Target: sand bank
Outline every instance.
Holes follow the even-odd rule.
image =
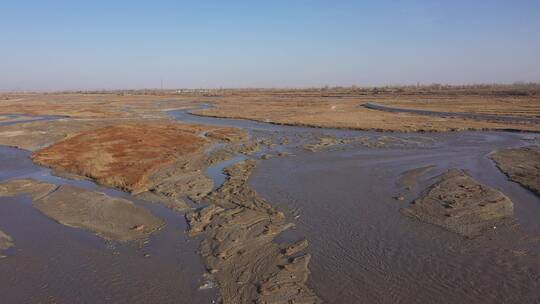
[[[408,208],[402,209],[403,213],[422,221],[440,226],[450,231],[469,237],[479,236],[484,230],[494,227],[497,222],[505,218],[511,217],[513,213],[513,205],[511,200],[499,191],[477,182],[463,171],[452,169],[440,176],[439,181],[430,187],[416,200]]]
[[[102,193],[91,191],[68,185],[56,185],[29,179],[6,181],[0,184],[0,196],[14,196],[24,194],[32,198],[33,206],[47,216],[64,225],[90,231],[103,238],[112,240],[127,241],[144,238],[156,231],[163,225],[162,221],[143,208],[137,206],[128,200],[110,197]]]
[[[272,241],[280,233],[291,227],[282,213],[277,211],[245,184],[255,165],[255,161],[246,161],[227,168],[226,172],[229,177],[222,187],[212,193],[208,199],[211,205],[188,216],[191,235],[205,234],[201,246],[201,253],[205,260],[208,270],[208,276],[214,278],[219,284],[223,303],[320,303],[319,299],[305,284],[309,273],[308,266],[310,255],[301,252],[308,244],[305,240],[296,244],[277,244]]]

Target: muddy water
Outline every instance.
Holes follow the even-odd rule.
[[[309,250],[312,254],[310,285],[328,303],[535,303],[540,300],[540,198],[507,179],[486,156],[492,149],[521,145],[521,135],[505,133],[469,133],[433,135],[442,146],[430,149],[359,149],[322,153],[298,153],[296,157],[269,160],[260,164],[251,180],[251,185],[264,197],[281,209],[297,216],[297,230],[284,235],[282,239],[307,238],[310,243]],[[497,228],[482,238],[468,240],[434,226],[413,220],[400,214],[399,210],[416,197],[419,191],[434,182],[432,178],[450,168],[464,168],[478,180],[502,191],[514,201],[516,224]],[[417,188],[409,192],[399,188],[397,183],[402,172],[430,165],[436,167],[420,178]],[[400,193],[405,194],[405,201],[399,201],[392,198]]]
[[[529,191],[510,181],[497,169],[487,155],[495,149],[525,145],[529,136],[525,134],[497,132],[473,132],[434,134],[390,134],[395,137],[406,139],[420,137],[430,144],[421,147],[371,148],[344,145],[335,151],[310,153],[298,147],[318,136],[336,136],[344,138],[357,136],[380,137],[377,133],[278,126],[248,121],[189,116],[184,112],[179,117],[191,122],[243,127],[253,136],[274,137],[286,136],[291,138],[291,143],[284,148],[294,156],[261,161],[249,184],[279,209],[285,211],[297,225],[296,229],[283,234],[277,241],[294,241],[306,237],[310,243],[308,250],[312,255],[309,285],[328,303],[535,303],[540,301],[540,199]],[[479,181],[500,190],[513,200],[515,218],[496,227],[481,237],[469,240],[435,226],[416,221],[402,215],[399,211],[417,197],[423,189],[434,183],[437,176],[450,168],[464,169]],[[400,186],[400,177],[408,171],[428,166],[434,167],[418,178],[416,187],[408,190]],[[395,200],[402,195],[404,200]]]
[[[150,237],[148,244],[138,242],[125,244],[105,241],[89,232],[63,226],[46,217],[31,205],[31,200],[27,197],[0,198],[0,228],[14,239],[15,246],[3,254],[8,257],[0,260],[0,291],[2,295],[1,303],[210,303],[217,298],[217,289],[198,290],[202,283],[201,278],[204,268],[197,252],[198,240],[189,238],[185,235],[186,225],[184,215],[160,206],[135,200],[125,193],[96,185],[89,181],[75,181],[52,176],[50,170],[34,165],[29,158],[29,152],[7,147],[0,147],[0,180],[28,177],[57,184],[69,184],[106,193],[111,196],[127,198],[143,206],[167,223],[164,229]]]

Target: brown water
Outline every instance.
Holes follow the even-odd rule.
[[[436,139],[438,146],[426,149],[380,149],[358,148],[322,153],[305,153],[298,151],[295,157],[274,159],[261,163],[250,180],[252,186],[279,209],[288,211],[291,216],[298,214],[296,230],[282,235],[283,240],[306,238],[311,242],[308,250],[312,255],[310,285],[327,303],[536,303],[540,301],[540,199],[518,185],[509,181],[486,156],[496,148],[523,145],[522,134],[502,133],[467,133],[425,135]],[[433,178],[449,168],[464,168],[476,179],[502,191],[513,200],[515,207],[515,223],[496,228],[481,238],[469,240],[435,226],[413,220],[400,214],[399,210],[416,197],[418,192],[434,182]],[[436,166],[420,179],[418,187],[410,193],[399,188],[397,183],[402,172],[430,165]],[[400,193],[408,194],[403,202],[392,197]]]
[[[498,170],[487,156],[495,149],[526,145],[531,136],[523,133],[479,132],[420,134],[380,133],[280,126],[250,121],[189,116],[183,111],[176,118],[192,122],[224,125],[245,128],[254,137],[270,138],[277,144],[280,137],[288,137],[291,144],[278,146],[264,152],[289,151],[293,156],[262,161],[250,179],[250,185],[280,210],[287,211],[291,220],[297,223],[297,230],[285,232],[278,241],[291,241],[307,238],[310,243],[308,251],[313,257],[310,264],[311,273],[309,285],[328,303],[540,303],[540,199],[529,191],[510,181]],[[479,238],[469,240],[435,226],[415,221],[400,214],[399,209],[404,207],[435,181],[435,177],[450,168],[466,169],[476,180],[501,190],[513,200],[515,207],[515,220],[510,221]],[[333,148],[328,152],[310,153],[298,148],[304,144],[316,142],[322,136],[335,136],[341,138],[365,137],[379,139],[387,135],[403,140],[407,144],[386,148],[367,148],[353,144]],[[420,178],[417,187],[410,192],[398,186],[401,174],[414,169],[433,165],[435,167]],[[404,202],[393,199],[400,194],[406,195]]]

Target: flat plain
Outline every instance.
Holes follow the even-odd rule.
[[[437,299],[448,304],[456,300],[492,303],[525,302],[540,300],[540,227],[536,219],[540,216],[539,179],[540,86],[534,85],[448,87],[444,86],[367,88],[257,89],[35,93],[6,93],[0,95],[0,255],[1,287],[23,281],[17,288],[0,288],[10,302],[51,302],[95,301],[104,296],[141,303],[170,299],[180,301],[189,295],[191,302],[255,303],[349,303],[363,301],[426,303]],[[58,244],[65,244],[62,253],[82,261],[83,266],[59,261],[61,274],[48,272],[45,261],[56,258]],[[129,286],[127,278],[158,268],[163,273],[148,281]],[[70,280],[79,277],[85,279],[87,291],[83,295],[70,292]],[[43,232],[51,235],[50,243],[34,241]],[[435,274],[421,264],[439,267]],[[34,246],[42,246],[39,259]],[[388,109],[369,108],[371,103]],[[46,286],[36,291],[32,285]]]

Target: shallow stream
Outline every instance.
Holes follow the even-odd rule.
[[[307,251],[312,254],[309,284],[326,303],[534,303],[540,300],[540,198],[517,184],[508,180],[487,156],[494,150],[531,144],[534,136],[526,133],[498,132],[406,133],[381,133],[283,126],[243,120],[190,116],[184,111],[175,116],[182,121],[239,127],[248,130],[252,136],[270,138],[275,145],[264,153],[289,152],[288,157],[276,157],[260,162],[249,184],[278,209],[286,212],[297,228],[280,236],[277,241],[295,241],[306,237],[310,243]],[[478,181],[501,191],[513,200],[515,219],[502,227],[494,227],[482,237],[470,240],[432,225],[422,223],[402,215],[399,210],[406,206],[426,188],[435,182],[435,178],[450,168],[464,169]],[[328,136],[342,139],[367,138],[377,141],[392,137],[389,145],[373,147],[345,143],[315,153],[306,151],[302,146]],[[408,190],[399,185],[400,177],[407,171],[428,166],[434,167],[418,178],[417,185]],[[283,137],[289,138],[286,145],[278,144]]]

